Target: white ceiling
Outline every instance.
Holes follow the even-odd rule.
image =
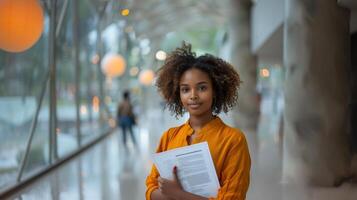
[[[116,20],[125,20],[127,26],[132,26],[137,38],[147,38],[152,41],[153,44],[160,43],[166,34],[175,31],[183,31],[198,27],[223,26],[227,24],[228,16],[228,11],[230,7],[230,0],[199,0],[201,1],[193,0],[89,0],[93,1],[96,7],[100,7],[100,5],[106,2],[108,5],[105,13],[111,17],[107,21],[111,23]],[[260,48],[257,53],[261,55],[280,58],[282,54],[282,27],[279,27],[268,40],[264,42],[264,47]],[[351,31],[357,31],[357,0],[338,0],[339,4],[348,8],[351,10]],[[123,8],[130,8],[130,15],[126,18],[120,15],[120,10]]]
[[[224,7],[229,2],[225,0],[218,1],[214,0],[199,0],[201,1],[193,0],[123,0],[119,1],[110,1],[111,9],[107,9],[107,12],[114,12],[118,14],[115,17],[119,20],[124,18],[119,13],[122,8],[130,8],[130,15],[126,19],[128,25],[132,26],[138,38],[147,38],[154,41],[161,40],[168,33],[176,31],[185,30],[195,27],[200,27],[220,26],[225,24],[227,19]]]

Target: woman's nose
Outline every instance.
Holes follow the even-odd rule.
[[[192,90],[190,98],[192,100],[194,100],[198,98],[197,92],[194,90]]]

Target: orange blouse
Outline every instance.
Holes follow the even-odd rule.
[[[216,198],[208,198],[211,200],[215,199],[220,200],[244,200],[249,186],[251,161],[247,144],[244,134],[240,130],[230,127],[223,123],[219,117],[216,117],[204,126],[201,130],[196,133],[196,137],[193,139],[192,144],[207,141],[221,187]],[[165,132],[161,138],[160,143],[156,151],[157,152],[161,152],[188,145],[187,141],[187,137],[193,134],[194,131],[187,121],[186,123],[178,127],[171,128]],[[151,200],[151,193],[158,188],[158,184],[157,180],[159,174],[155,166],[153,166],[151,172],[146,180],[146,184],[147,188],[146,193],[146,199]]]

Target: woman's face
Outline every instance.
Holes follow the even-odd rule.
[[[180,96],[181,102],[186,110],[189,112],[190,116],[201,117],[208,115],[212,115],[213,90],[212,82],[207,73],[195,68],[191,68],[183,73],[180,80]]]

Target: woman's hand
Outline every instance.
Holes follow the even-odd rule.
[[[158,179],[159,190],[160,192],[158,193],[154,192],[155,199],[159,200],[160,199],[164,198],[166,200],[207,200],[209,199],[201,196],[200,196],[184,191],[178,178],[177,169],[176,165],[173,169],[173,174],[174,180],[170,180],[160,177]]]
[[[177,168],[176,165],[173,169],[173,174],[174,180],[171,180],[160,177],[158,179],[159,189],[163,195],[173,198],[183,191],[182,187],[178,178],[177,172]]]

